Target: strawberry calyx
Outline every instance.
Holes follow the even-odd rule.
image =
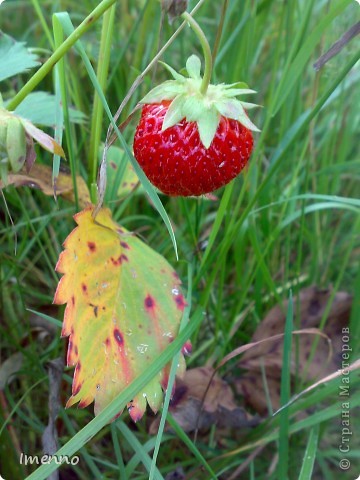
[[[171,103],[165,116],[162,127],[163,131],[175,125],[185,118],[189,122],[196,122],[201,141],[207,150],[210,146],[215,135],[222,116],[231,119],[239,121],[246,128],[253,131],[260,131],[248,117],[246,111],[259,105],[238,100],[236,96],[257,93],[249,88],[243,83],[209,85],[205,93],[201,92],[202,81],[201,72],[201,60],[195,55],[191,55],[186,63],[187,76],[180,74],[167,64],[163,63],[175,79],[166,81],[153,89],[141,100],[140,104],[154,104],[169,100]]]

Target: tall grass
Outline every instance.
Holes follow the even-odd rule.
[[[302,287],[310,285],[333,289],[321,327],[325,326],[335,294],[343,289],[354,295],[351,329],[354,361],[359,353],[358,303],[360,298],[358,181],[360,177],[359,134],[359,50],[354,40],[317,72],[312,65],[353,23],[360,9],[356,1],[272,0],[229,0],[212,80],[229,83],[244,81],[258,92],[253,101],[264,106],[253,115],[261,130],[248,168],[239,178],[217,193],[217,200],[158,197],[148,184],[125,199],[119,199],[110,181],[108,204],[118,222],[145,237],[147,243],[167,258],[181,275],[185,289],[192,283],[192,308],[188,325],[156,362],[94,420],[92,410],[61,409],[58,428],[61,453],[73,455],[81,448],[80,463],[74,470],[75,478],[108,478],[135,479],[162,478],[181,465],[189,478],[227,478],[249,458],[249,470],[237,478],[311,478],[332,479],[347,474],[339,469],[340,403],[337,379],[310,392],[276,416],[267,418],[251,430],[218,432],[215,425],[211,434],[200,435],[196,442],[167,414],[173,431],[154,438],[147,433],[151,415],[134,426],[125,413],[113,426],[106,422],[177,353],[182,339],[191,335],[194,350],[188,366],[217,365],[226,354],[248,341],[270,307],[288,298],[290,286],[294,297]],[[80,173],[95,196],[94,184],[109,121],[106,115],[107,104],[113,115],[136,79],[181,23],[161,24],[160,3],[154,0],[110,1],[38,1],[9,0],[0,6],[0,29],[41,52],[44,74],[31,72],[0,84],[1,95],[14,107],[33,88],[52,92],[62,98],[64,121],[59,117],[58,131],[62,133],[73,181]],[[18,465],[18,451],[41,455],[41,435],[47,423],[47,361],[64,355],[65,342],[60,337],[61,312],[51,306],[58,278],[54,268],[64,240],[74,226],[72,216],[80,208],[62,198],[55,200],[31,189],[7,187],[3,193],[14,222],[13,226],[2,203],[0,233],[1,330],[2,362],[20,351],[24,357],[15,381],[2,389],[0,416],[5,425],[0,437],[0,474],[7,478],[45,479],[58,466],[51,464],[36,469]],[[161,58],[179,71],[191,53],[201,54],[201,48],[189,27],[182,30]],[[213,47],[224,2],[205,1],[195,15]],[[149,88],[169,76],[160,64],[146,75],[122,113],[122,122]],[[130,161],[135,118],[120,136],[125,161]],[[352,463],[348,479],[359,474],[360,444],[353,435],[350,456]],[[284,404],[294,393],[289,382],[289,355],[284,355],[282,397]],[[86,114],[88,121],[75,126],[69,119],[70,105]],[[53,328],[43,341],[33,332],[42,321]],[[358,418],[359,397],[351,396],[351,412],[354,429]],[[70,391],[71,369],[64,374],[64,404]],[[37,162],[52,165],[53,157],[39,149]],[[297,306],[294,302],[294,319],[289,311],[288,324],[297,325]],[[359,385],[359,375],[353,372],[351,392]],[[61,467],[63,478],[71,478],[68,467]],[[58,62],[55,70],[49,68],[51,55]],[[289,351],[292,331],[288,330],[285,343]],[[157,463],[152,463],[152,452],[159,447]],[[179,260],[175,257],[173,231],[175,235]],[[188,264],[192,264],[192,275],[188,280]],[[77,33],[71,35],[70,18]],[[15,233],[18,241],[16,256],[14,252]],[[259,446],[262,453],[250,458]]]

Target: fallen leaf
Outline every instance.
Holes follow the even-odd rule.
[[[16,377],[16,373],[21,369],[23,362],[23,353],[17,352],[8,357],[0,366],[0,390],[4,390],[6,386],[12,382]]]
[[[242,428],[252,426],[257,423],[257,419],[252,418],[247,412],[235,403],[234,395],[230,386],[218,374],[214,374],[214,369],[207,367],[200,367],[186,371],[183,378],[177,380],[175,391],[170,404],[169,411],[177,422],[186,432],[190,432],[198,428],[201,430],[210,428],[214,424],[221,428],[226,427]],[[157,419],[150,425],[150,434],[156,434],[158,428],[159,420]]]
[[[9,173],[6,186],[13,185],[16,187],[27,186],[33,188],[40,189],[45,195],[54,196],[54,188],[52,182],[52,168],[46,165],[34,164],[28,174],[25,169],[24,169],[17,173]],[[56,181],[56,194],[61,196],[68,200],[73,202],[75,201],[75,197],[73,189],[73,180],[70,172],[61,171]],[[76,176],[79,204],[82,208],[91,203],[90,202],[90,196],[88,188],[84,180],[81,176]],[[0,179],[0,188],[4,188],[4,185]]]
[[[181,291],[179,277],[165,259],[132,234],[112,221],[109,209],[100,209],[95,221],[92,216],[93,210],[93,205],[74,216],[78,227],[68,236],[56,267],[57,271],[64,274],[60,281],[55,294],[54,303],[59,304],[67,303],[61,335],[69,337],[67,365],[75,367],[71,398],[67,402],[68,407],[79,401],[79,407],[84,407],[95,401],[95,415],[101,411],[154,361],[176,336],[186,303]],[[163,397],[162,390],[167,388],[170,365],[167,365],[128,405],[130,415],[135,422],[143,416],[147,402],[155,413],[161,407]],[[178,371],[180,377],[186,368],[184,358],[181,354]],[[184,354],[189,347],[187,342],[184,346]]]
[[[288,300],[281,305],[275,306],[267,315],[257,328],[251,340],[252,343],[259,343],[243,354],[239,366],[248,371],[240,379],[236,380],[236,387],[238,392],[244,395],[247,402],[259,413],[263,415],[268,414],[268,407],[261,375],[261,368],[265,370],[269,396],[274,410],[280,409],[280,388],[283,348],[283,338],[277,338],[273,341],[265,342],[264,339],[282,334],[284,332]],[[307,365],[314,339],[313,335],[296,335],[293,341],[297,343],[293,351],[298,353],[292,357],[291,370],[292,376],[304,377],[304,381],[313,381],[323,377],[338,369],[340,364],[342,329],[348,325],[352,301],[351,296],[345,292],[336,292],[325,326],[322,330],[323,337],[319,337],[316,352],[308,369]],[[300,291],[298,296],[294,297],[295,328],[306,331],[308,329],[319,327],[327,304],[332,293],[330,289],[320,289],[314,285]],[[331,340],[332,355],[329,360],[329,344],[326,336]]]

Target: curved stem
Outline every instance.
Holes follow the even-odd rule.
[[[201,44],[203,50],[205,65],[204,74],[200,90],[201,94],[205,94],[209,86],[212,72],[212,55],[209,43],[204,33],[198,23],[194,19],[188,12],[184,12],[181,16],[183,19],[187,21],[194,32],[197,36]]]

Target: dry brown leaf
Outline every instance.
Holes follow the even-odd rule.
[[[17,173],[8,173],[7,185],[13,185],[16,187],[26,186],[39,189],[46,195],[53,196],[54,194],[54,188],[52,182],[52,168],[46,165],[34,164],[29,173],[24,169]],[[56,180],[56,194],[61,196],[70,201],[74,202],[75,198],[73,188],[72,177],[70,172],[63,172],[61,171]],[[82,208],[86,206],[90,203],[90,197],[88,188],[84,180],[81,176],[76,176],[79,204]],[[0,189],[5,187],[0,179]]]
[[[263,415],[268,414],[268,407],[261,375],[262,365],[265,370],[269,395],[274,410],[280,408],[280,385],[283,349],[283,339],[281,334],[284,332],[288,300],[280,306],[275,306],[268,314],[258,327],[252,338],[252,343],[259,343],[243,354],[240,366],[248,371],[243,377],[236,381],[236,387],[238,392],[243,394],[247,402],[259,413]],[[328,375],[339,368],[339,354],[341,354],[341,329],[347,326],[351,309],[352,298],[347,292],[338,292],[335,296],[321,337],[319,337],[316,352],[312,360],[310,367],[306,369],[314,339],[313,335],[297,335],[294,339],[294,353],[298,348],[297,357],[293,355],[291,366],[291,372],[293,376],[306,374],[305,380],[310,381],[317,380]],[[298,296],[294,298],[295,326],[304,331],[319,327],[327,304],[332,293],[330,289],[325,290],[312,286],[300,291]],[[332,354],[329,360],[329,346],[326,336],[331,340]],[[263,340],[273,336],[277,338],[272,342],[267,342]]]
[[[257,423],[257,420],[251,417],[244,409],[239,407],[235,402],[233,393],[229,385],[216,374],[214,376],[214,369],[207,367],[200,367],[186,371],[183,379],[177,379],[175,392],[171,401],[169,410],[172,415],[180,426],[187,432],[191,432],[196,428],[203,429],[207,429],[215,424],[220,427],[247,427],[252,426]],[[157,419],[150,425],[150,434],[156,434],[158,427],[159,419]],[[208,387],[208,390],[204,400],[204,395]]]

